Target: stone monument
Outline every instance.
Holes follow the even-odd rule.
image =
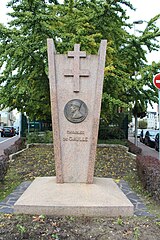
[[[48,40],[48,50],[49,68],[50,90],[52,113],[52,121],[54,129],[54,147],[56,166],[57,183],[69,182],[86,183],[93,183],[93,178],[97,141],[99,122],[100,111],[105,62],[106,50],[106,40],[102,40],[100,46],[98,55],[86,55],[86,51],[80,51],[80,45],[75,43],[74,51],[69,51],[67,55],[60,54],[56,54],[52,38]]]
[[[58,54],[55,49],[54,44],[52,39],[48,39],[48,52],[49,74],[52,119],[54,143],[54,149],[56,169],[56,177],[48,177],[36,178],[30,186],[19,199],[15,204],[14,208],[16,213],[39,214],[70,215],[101,216],[129,216],[133,214],[133,206],[112,179],[102,178],[94,178],[94,169],[96,154],[97,140],[100,114],[103,83],[107,40],[102,40],[100,46],[99,51],[97,55],[87,55],[85,51],[80,51],[80,44],[75,44],[74,51],[70,51],[66,54]]]

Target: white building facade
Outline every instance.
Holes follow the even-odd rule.
[[[157,112],[155,111],[148,111],[146,115],[143,119],[138,118],[138,122],[143,120],[147,122],[147,129],[159,129],[159,125],[158,114],[158,110]],[[135,118],[133,117],[129,127],[131,132],[133,132],[135,129]]]
[[[9,111],[9,109],[5,109],[1,111],[0,112],[0,125],[1,127],[6,126],[13,126],[15,121],[16,120],[14,115],[13,112],[14,111]]]
[[[159,128],[158,119],[158,113],[153,111],[151,112],[152,111],[148,112],[147,113],[146,119],[147,121],[147,128],[150,129],[158,129]]]

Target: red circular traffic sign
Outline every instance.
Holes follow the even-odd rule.
[[[158,88],[160,91],[160,73],[159,73],[155,75],[153,79],[153,83],[157,89]]]

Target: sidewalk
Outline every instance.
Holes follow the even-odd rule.
[[[159,154],[155,149],[148,146],[140,142],[138,138],[138,148],[139,146],[142,150],[142,155],[145,156],[151,156],[156,158],[159,159]],[[129,136],[128,139],[130,142],[134,143],[134,137],[133,136]]]
[[[5,137],[3,142],[0,142],[0,155],[3,155],[4,153],[4,149],[8,148],[9,147],[14,144],[16,140],[18,140],[20,136],[18,135],[15,136],[5,140]]]

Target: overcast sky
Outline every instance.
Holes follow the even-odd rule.
[[[136,9],[136,11],[132,11],[132,14],[131,11],[129,11],[130,15],[134,21],[135,20],[140,19],[148,21],[149,20],[155,16],[155,15],[160,14],[160,4],[159,0],[130,0],[130,1]]]
[[[130,1],[134,6],[136,9],[136,11],[128,11],[128,13],[131,18],[130,22],[136,21],[139,20],[148,21],[155,16],[155,15],[160,14],[160,4],[159,0],[130,0]],[[156,51],[148,55],[148,60],[150,64],[153,61],[160,61],[160,51]],[[144,24],[138,25],[135,26],[136,29],[143,30],[145,27],[145,22]],[[160,20],[157,21],[157,25],[160,29]]]
[[[130,1],[136,9],[136,11],[134,11],[128,10],[128,14],[130,17],[130,18],[129,22],[132,23],[133,21],[142,20],[144,21],[144,23],[140,25],[135,25],[135,29],[138,30],[143,30],[145,27],[146,26],[145,21],[148,21],[155,16],[155,15],[160,14],[160,4],[159,0],[130,0]],[[6,4],[7,0],[0,0],[0,21],[1,23],[5,23],[7,22],[9,18],[6,14],[8,10],[6,7]],[[147,56],[148,62],[150,63],[153,61],[160,61],[160,51],[157,52],[157,51],[148,55]],[[157,26],[160,27],[160,20],[158,21],[157,22]],[[62,0],[61,1],[62,3]],[[136,34],[136,31],[135,32]]]

